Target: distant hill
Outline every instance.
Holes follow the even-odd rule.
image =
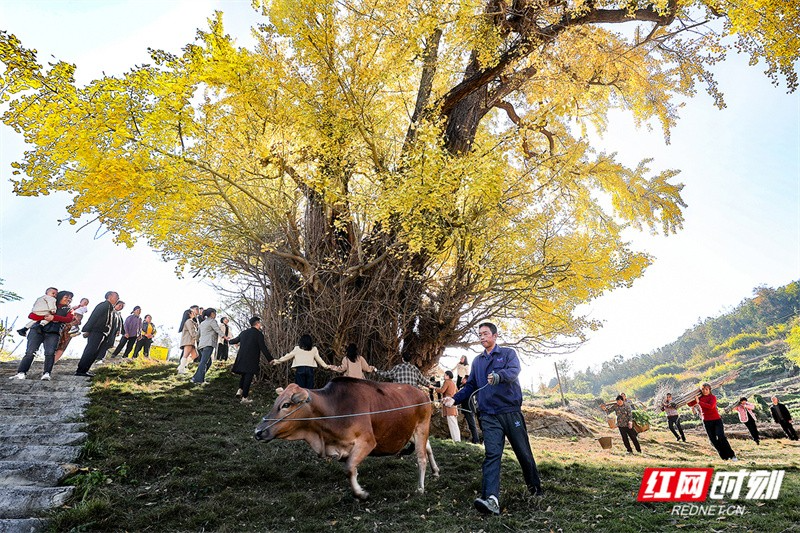
[[[649,353],[625,359],[619,355],[604,363],[598,372],[589,368],[576,374],[567,383],[571,393],[615,396],[620,390],[644,402],[667,388],[678,391],[715,378],[736,369],[741,370],[737,380],[723,388],[731,394],[767,395],[777,393],[783,401],[800,401],[800,281],[795,281],[777,289],[764,286],[756,287],[753,292],[754,296],[743,300],[735,309],[716,318],[708,318],[685,332],[675,341]]]

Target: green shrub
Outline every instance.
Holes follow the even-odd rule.
[[[742,362],[728,362],[716,365],[705,372],[702,377],[702,381],[710,381],[716,378],[724,375],[734,370],[738,369],[742,367]]]
[[[781,354],[776,354],[768,357],[761,361],[751,374],[754,379],[776,376],[777,377],[796,372],[797,366],[793,361]]]
[[[735,358],[745,356],[754,356],[761,355],[770,351],[772,351],[772,348],[761,343],[755,342],[748,346],[736,349],[729,352],[728,355],[729,358]]]
[[[793,362],[800,365],[800,323],[792,327],[786,339],[786,342],[789,346],[789,350],[786,355]]]
[[[659,376],[677,374],[684,370],[684,366],[680,364],[674,363],[666,363],[657,366],[650,370],[646,375],[651,376]]]
[[[730,338],[726,341],[714,347],[711,352],[712,355],[718,355],[741,348],[751,346],[755,343],[761,344],[774,338],[767,334],[757,333],[743,333]]]

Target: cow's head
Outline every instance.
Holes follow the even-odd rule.
[[[308,413],[307,405],[311,399],[308,390],[300,387],[295,384],[290,384],[278,397],[269,413],[265,416],[255,429],[255,438],[259,440],[270,441],[277,438],[285,438],[291,435],[299,423],[286,422],[283,420],[305,417]]]

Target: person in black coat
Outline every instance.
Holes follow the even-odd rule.
[[[89,370],[97,358],[102,348],[112,329],[113,316],[115,306],[119,300],[119,296],[117,292],[113,291],[108,291],[105,295],[105,300],[96,306],[82,329],[85,338],[87,336],[87,343],[78,365],[75,375],[87,377],[92,377],[93,375]]]
[[[235,396],[240,397],[243,404],[253,403],[248,397],[251,383],[255,374],[259,372],[261,353],[269,361],[274,360],[267,347],[261,330],[262,326],[260,317],[254,316],[249,321],[251,327],[229,341],[231,345],[239,344],[238,354],[231,371],[241,375],[240,386]]]
[[[117,336],[121,335],[123,331],[123,325],[124,321],[121,315],[121,311],[125,305],[125,301],[119,300],[114,307],[114,312],[112,315],[112,323],[110,332],[106,337],[100,349],[96,363],[101,364],[105,357],[107,352],[113,348],[116,341]]]
[[[773,396],[771,400],[773,404],[770,408],[771,413],[775,422],[780,424],[787,436],[791,440],[798,440],[798,435],[792,424],[792,418],[790,412],[784,404],[780,403],[777,397]]]

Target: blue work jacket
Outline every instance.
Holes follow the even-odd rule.
[[[453,397],[456,404],[465,403],[473,393],[488,383],[487,378],[490,373],[494,372],[499,375],[501,381],[497,384],[487,386],[477,393],[477,404],[480,413],[494,415],[520,411],[522,403],[522,393],[518,378],[520,371],[520,363],[515,350],[510,348],[495,345],[490,354],[485,351],[473,360],[470,374],[466,384]]]

